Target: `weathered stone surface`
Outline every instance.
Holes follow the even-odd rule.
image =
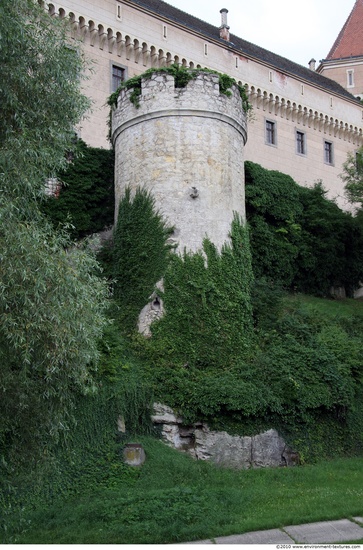
[[[123,453],[125,463],[131,466],[140,466],[144,463],[146,458],[145,456],[145,452],[141,444],[134,443],[126,444]]]
[[[125,421],[123,416],[121,415],[120,415],[117,420],[117,426],[118,432],[125,433],[126,431]]]
[[[286,533],[278,529],[274,529],[272,530],[260,531],[247,533],[240,535],[234,535],[216,538],[215,540],[216,544],[244,544],[242,545],[251,544],[289,544],[294,543],[293,539],[289,537]]]
[[[151,337],[151,332],[150,328],[152,323],[162,317],[164,310],[162,301],[155,293],[151,298],[150,302],[143,308],[139,315],[138,322],[138,330],[143,336],[147,337]]]
[[[192,426],[185,426],[181,417],[176,416],[173,410],[168,406],[158,403],[154,403],[154,415],[151,417],[154,424],[162,424],[162,437],[175,448],[179,450],[191,450],[194,457],[193,449],[194,447],[194,432],[195,428]]]
[[[298,543],[309,544],[336,543],[351,540],[357,540],[363,538],[363,528],[346,519],[342,519],[342,520],[313,523],[294,526],[288,526],[283,529]]]
[[[240,469],[245,469],[250,467],[251,463],[251,437],[246,437],[232,436],[225,432],[220,432],[210,431],[207,426],[202,428],[195,430],[195,454],[198,459],[205,460],[210,460],[215,463],[222,466]]]
[[[157,207],[169,224],[177,229],[173,237],[179,245],[177,250],[182,254],[185,248],[190,251],[200,250],[206,233],[219,250],[229,238],[230,228],[235,211],[245,218],[244,174],[244,147],[247,137],[247,123],[238,88],[232,85],[230,98],[220,93],[217,75],[202,73],[188,83],[185,88],[176,88],[173,75],[156,73],[142,80],[142,92],[139,98],[139,108],[135,107],[130,100],[131,90],[122,90],[119,96],[118,104],[112,115],[112,138],[115,149],[115,187],[116,217],[119,203],[127,186],[134,192],[136,187],[141,185],[151,191]],[[198,194],[193,193],[193,187],[197,188]]]
[[[299,453],[295,451],[287,446],[286,446],[282,455],[284,461],[286,466],[295,466],[299,464],[300,462],[300,458]]]
[[[160,424],[182,424],[182,418],[176,416],[173,410],[169,407],[160,403],[153,403],[153,411],[154,413],[151,418],[153,423]]]
[[[252,467],[267,467],[271,466],[273,467],[286,465],[286,463],[282,456],[286,447],[285,441],[281,438],[276,430],[272,429],[260,434],[252,437],[251,446],[251,463]]]
[[[295,466],[299,460],[299,455],[287,446],[285,442],[276,430],[272,429],[252,437],[248,436],[233,436],[224,431],[220,432],[210,430],[206,424],[200,422],[193,425],[185,425],[182,418],[177,416],[171,408],[159,403],[155,403],[154,408],[153,422],[162,426],[162,436],[166,442],[177,449],[186,451],[195,458],[202,460],[208,460],[220,466],[239,469],[264,467]]]

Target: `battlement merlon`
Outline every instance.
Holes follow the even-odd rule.
[[[157,71],[141,80],[141,94],[137,97],[138,107],[136,107],[130,99],[133,93],[133,89],[122,89],[117,100],[117,106],[112,109],[112,142],[114,143],[120,132],[129,127],[154,118],[161,118],[171,116],[191,116],[217,119],[221,122],[232,125],[243,137],[244,144],[247,140],[247,119],[243,108],[238,86],[233,84],[228,95],[221,93],[219,86],[219,78],[217,74],[201,72],[188,82],[184,88],[175,87],[175,79],[173,75]]]

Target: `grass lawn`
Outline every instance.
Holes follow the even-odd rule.
[[[201,461],[196,461],[170,448],[154,438],[141,438],[146,452],[147,460],[136,476],[128,476],[128,483],[121,480],[111,488],[97,488],[57,502],[51,506],[25,513],[21,525],[28,525],[27,531],[14,538],[12,542],[32,544],[56,543],[61,544],[151,544],[171,543],[189,541],[309,522],[346,518],[363,515],[363,458],[342,459],[291,468],[265,469],[242,471],[225,470]]]
[[[295,295],[291,295],[288,297],[288,301],[297,302],[301,304],[303,308],[309,311],[317,311],[324,314],[328,319],[345,318],[355,316],[363,318],[363,299],[353,299],[349,298],[345,299],[331,299],[321,298],[300,294]]]
[[[38,503],[34,510],[25,505],[22,512],[7,514],[7,533],[1,531],[0,516],[0,541],[23,544],[160,544],[184,542],[206,539],[258,530],[278,528],[289,525],[363,516],[363,458],[346,458],[288,468],[236,471],[218,468],[208,463],[195,460],[170,448],[156,438],[142,437],[136,439],[144,445],[147,459],[140,469],[123,466],[118,455],[98,458],[97,453],[80,456],[81,473],[72,472],[72,494],[54,500],[51,505]],[[314,310],[330,319],[363,317],[363,301],[347,300],[327,300],[299,295],[287,298],[287,302],[297,300],[303,309]],[[102,424],[97,424],[97,431],[105,428]],[[92,443],[87,440],[92,451]]]

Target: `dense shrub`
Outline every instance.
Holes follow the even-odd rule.
[[[220,254],[209,240],[204,240],[203,253],[185,253],[182,257],[174,254],[164,277],[164,291],[162,295],[166,312],[163,318],[152,326],[154,348],[160,349],[162,356],[171,356],[171,364],[179,365],[187,364],[201,369],[218,367],[227,369],[237,364],[250,353],[251,343],[253,339],[250,289],[252,282],[252,275],[247,231],[237,216],[232,223],[231,244],[224,244]]]
[[[138,189],[132,198],[130,189],[126,189],[125,193],[120,202],[118,214],[118,220],[114,232],[113,250],[109,251],[112,260],[114,281],[114,296],[119,308],[119,314],[125,328],[135,329],[138,315],[143,307],[147,304],[157,282],[161,279],[165,272],[168,264],[171,247],[167,241],[173,230],[167,226],[162,217],[155,209],[155,202],[150,193],[142,189]]]
[[[43,210],[50,218],[54,225],[63,224],[68,220],[73,227],[68,228],[72,237],[78,239],[90,234],[100,231],[113,224],[114,216],[114,152],[110,150],[90,147],[81,140],[77,140],[75,155],[65,171],[58,174],[58,179],[60,187],[56,196],[47,197],[43,205]]]
[[[332,201],[328,200],[320,182],[312,188],[300,187],[288,176],[279,172],[267,170],[251,162],[245,162],[246,184],[246,203],[247,217],[251,230],[251,245],[253,268],[256,278],[264,277],[282,285],[287,289],[300,291],[317,295],[329,295],[331,288],[343,286],[350,296],[363,277],[363,231],[358,219],[343,211]]]
[[[320,183],[311,188],[300,188],[299,200],[303,208],[299,221],[301,228],[301,237],[299,254],[297,262],[297,270],[294,280],[295,286],[300,290],[307,293],[318,295],[328,295],[331,287],[344,286],[349,294],[359,286],[359,281],[363,274],[363,233],[356,220],[349,214],[344,212],[332,201],[327,200],[325,191]]]

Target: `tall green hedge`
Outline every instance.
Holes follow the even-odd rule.
[[[231,229],[231,243],[225,243],[219,253],[213,243],[206,238],[203,245],[203,251],[196,253],[184,253],[183,256],[173,255],[164,276],[164,291],[161,295],[163,299],[166,313],[161,320],[152,326],[152,338],[153,346],[161,351],[162,355],[170,358],[170,365],[187,365],[200,369],[221,368],[225,369],[233,367],[249,356],[253,333],[251,298],[251,287],[253,279],[250,256],[248,231],[236,214]]]
[[[67,169],[56,176],[60,185],[57,195],[46,198],[43,205],[43,210],[52,221],[54,225],[63,224],[67,221],[74,227],[69,229],[72,238],[79,239],[96,232],[100,231],[112,225],[114,220],[114,154],[112,150],[90,147],[81,140],[77,140],[75,156],[69,163]]]
[[[321,183],[317,183],[311,188],[298,186],[291,177],[276,171],[269,171],[251,162],[245,162],[246,190],[246,210],[251,232],[251,248],[254,274],[257,278],[264,277],[280,283],[287,289],[323,296],[329,295],[331,287],[345,287],[348,296],[357,288],[363,277],[363,231],[358,219],[340,209],[336,203],[326,198],[326,192]]]
[[[114,296],[119,308],[119,316],[122,321],[124,328],[135,329],[138,316],[141,310],[148,302],[157,282],[163,277],[168,264],[171,246],[166,242],[174,229],[168,227],[161,215],[155,208],[155,201],[151,194],[144,189],[138,188],[133,197],[128,187],[119,204],[118,219],[114,230],[113,249],[111,253],[114,282]]]

